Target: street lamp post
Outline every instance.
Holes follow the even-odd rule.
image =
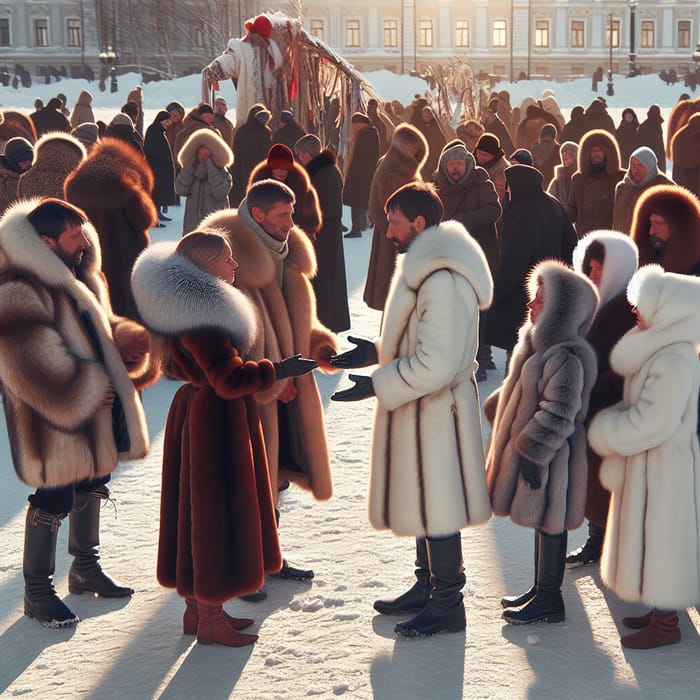
[[[628,77],[634,77],[639,74],[636,65],[635,40],[635,32],[637,0],[628,0],[628,3],[630,11],[630,42],[629,65],[629,70]]]
[[[609,38],[609,67],[607,75],[608,79],[606,93],[609,97],[614,95],[613,79],[613,13],[610,13],[608,18],[609,20],[608,30]]]
[[[99,54],[99,59],[105,67],[109,68],[110,84],[110,92],[114,93],[118,91],[117,73],[116,70],[115,65],[117,57],[111,45]]]

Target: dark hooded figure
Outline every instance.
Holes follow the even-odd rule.
[[[249,110],[247,118],[244,124],[238,126],[234,136],[233,149],[233,165],[232,169],[233,185],[229,195],[229,205],[236,208],[245,196],[251,172],[260,162],[264,161],[271,145],[271,131],[268,125],[272,115],[261,103],[254,104]]]
[[[642,122],[639,126],[638,133],[639,145],[651,148],[654,152],[657,158],[658,166],[661,172],[666,172],[666,158],[663,132],[661,124],[664,122],[659,105],[654,104],[649,107],[647,114],[647,119]]]
[[[628,107],[623,110],[620,123],[617,128],[615,134],[618,144],[620,152],[620,159],[622,164],[628,163],[631,155],[640,145],[638,135],[639,121],[633,109]]]
[[[554,167],[560,163],[560,156],[559,152],[560,144],[557,140],[556,133],[556,129],[553,124],[549,123],[542,126],[539,137],[531,146],[532,159],[534,167],[541,171],[543,175],[543,185],[546,189],[549,185],[554,175]]]
[[[560,142],[571,141],[578,144],[585,133],[586,129],[584,118],[585,114],[584,107],[580,105],[575,105],[571,111],[569,120],[564,126],[560,135]]]
[[[153,173],[155,182],[152,194],[154,203],[159,211],[159,218],[161,218],[163,209],[176,203],[174,186],[175,180],[175,170],[171,151],[166,135],[167,129],[171,122],[170,114],[165,110],[160,110],[146,131],[144,142],[144,153]]]
[[[50,131],[60,131],[68,133],[72,130],[69,120],[63,115],[62,110],[63,105],[60,99],[55,97],[50,99],[46,106],[31,115],[38,137]]]

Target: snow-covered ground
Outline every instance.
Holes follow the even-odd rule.
[[[23,615],[22,547],[27,489],[13,473],[5,428],[0,427],[0,631],[0,696],[50,699],[169,698],[177,699],[345,697],[354,698],[504,698],[695,698],[699,696],[700,614],[695,608],[681,614],[682,644],[646,651],[628,651],[620,647],[621,618],[642,609],[621,601],[602,585],[595,566],[567,573],[563,589],[568,619],[562,624],[513,627],[500,620],[500,596],[529,588],[532,578],[532,533],[502,518],[463,533],[466,585],[467,632],[420,640],[398,639],[392,631],[396,620],[373,613],[372,601],[401,593],[412,582],[413,540],[374,531],[366,520],[366,499],[373,401],[335,404],[328,399],[337,387],[350,385],[342,374],[318,376],[332,458],[335,493],[330,501],[319,504],[294,486],[281,495],[281,537],[284,553],[293,563],[314,568],[317,577],[309,584],[270,579],[268,600],[256,604],[233,600],[225,606],[231,614],[255,618],[259,642],[243,649],[199,645],[181,632],[182,602],[174,592],[160,587],[155,578],[163,427],[176,383],[163,380],[143,393],[153,447],[145,460],[120,466],[110,485],[117,509],[106,504],[102,512],[102,564],[111,575],[137,589],[132,599],[111,601],[67,594],[67,523],[60,529],[55,586],[82,621],[74,630],[47,630]],[[344,241],[353,331],[370,337],[379,332],[379,314],[366,308],[361,297],[372,235],[367,231],[362,238]],[[81,89],[94,89],[95,107],[105,117],[116,112],[137,79],[123,76],[118,94],[103,93],[81,81],[65,81],[25,92],[0,89],[0,105],[32,109],[34,99],[66,92],[71,107]],[[627,80],[616,75],[616,96],[607,100],[614,110],[633,105],[641,119],[652,100],[668,111],[684,88],[680,85],[668,87],[652,76]],[[145,106],[150,115],[174,98],[191,107],[199,100],[199,79],[190,78],[144,86]],[[564,109],[591,101],[590,80],[571,84],[523,83],[497,86],[511,91],[514,105],[527,94],[538,96],[545,87],[552,87]],[[390,77],[382,72],[368,76],[381,96],[406,102],[425,85],[419,79]],[[154,240],[180,237],[183,208],[171,208],[173,223],[151,232]],[[483,397],[498,386],[504,370],[504,353],[495,352],[497,368],[480,387]],[[570,536],[571,548],[585,540],[583,528]],[[229,83],[223,87],[231,108],[236,97]]]

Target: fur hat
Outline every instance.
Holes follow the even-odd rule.
[[[258,35],[267,41],[272,33],[272,25],[270,19],[264,15],[260,15],[252,22],[247,22],[245,26],[247,31]]]
[[[578,144],[573,141],[566,141],[560,145],[560,154],[568,153],[576,162],[578,150]]]
[[[119,112],[111,121],[109,126],[117,126],[121,125],[126,126],[133,128],[133,121],[127,114]]]
[[[533,166],[532,154],[528,149],[524,148],[519,148],[511,154],[509,160],[512,162],[519,163],[525,165]]]
[[[268,151],[267,160],[267,165],[272,169],[279,169],[290,170],[293,168],[294,160],[294,156],[291,150],[286,145],[277,143],[273,145]]]
[[[487,132],[481,135],[476,145],[475,150],[480,150],[488,153],[495,157],[499,157],[504,155],[504,151],[500,148],[500,142],[497,136]]]
[[[79,141],[88,149],[98,140],[98,128],[96,123],[89,122],[85,122],[80,124],[71,131],[71,135],[75,137]],[[170,118],[169,113],[167,118]]]
[[[26,161],[33,161],[34,155],[34,150],[32,144],[22,137],[15,137],[8,140],[5,146],[4,156],[7,163],[11,168],[17,172],[23,172],[18,163]]]

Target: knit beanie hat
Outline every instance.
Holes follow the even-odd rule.
[[[118,113],[114,117],[110,123],[110,126],[116,126],[120,125],[127,126],[133,128],[133,123],[131,119],[127,114],[123,113]]]
[[[504,155],[504,151],[501,149],[498,137],[487,132],[481,135],[476,145],[475,150],[480,150],[488,153],[495,157],[499,157]]]
[[[560,156],[567,152],[573,159],[575,163],[577,159],[578,147],[578,143],[571,141],[566,141],[560,145]]]
[[[34,153],[33,147],[29,141],[21,137],[15,137],[10,139],[6,142],[4,155],[7,164],[16,172],[22,172],[22,168],[19,167],[19,163],[26,161],[33,161]]]
[[[269,150],[267,158],[267,165],[272,169],[292,170],[294,161],[294,156],[291,150],[284,144],[274,144]]]
[[[292,112],[288,110],[282,110],[280,114],[280,121],[286,124],[294,121],[294,117]]]
[[[214,114],[214,111],[212,107],[207,103],[201,103],[197,108],[197,112],[200,116],[204,114]]]
[[[528,149],[520,148],[515,151],[511,155],[509,159],[512,164],[518,163],[531,166],[533,165],[532,154]]]
[[[75,137],[79,141],[88,149],[98,140],[98,127],[96,123],[89,122],[85,122],[80,124],[71,131],[71,135]]]
[[[440,157],[439,168],[445,170],[448,162],[451,160],[462,160],[466,162],[467,166],[465,176],[473,170],[475,166],[475,161],[473,156],[467,149],[464,143],[460,139],[456,139],[449,142],[444,148]]]

